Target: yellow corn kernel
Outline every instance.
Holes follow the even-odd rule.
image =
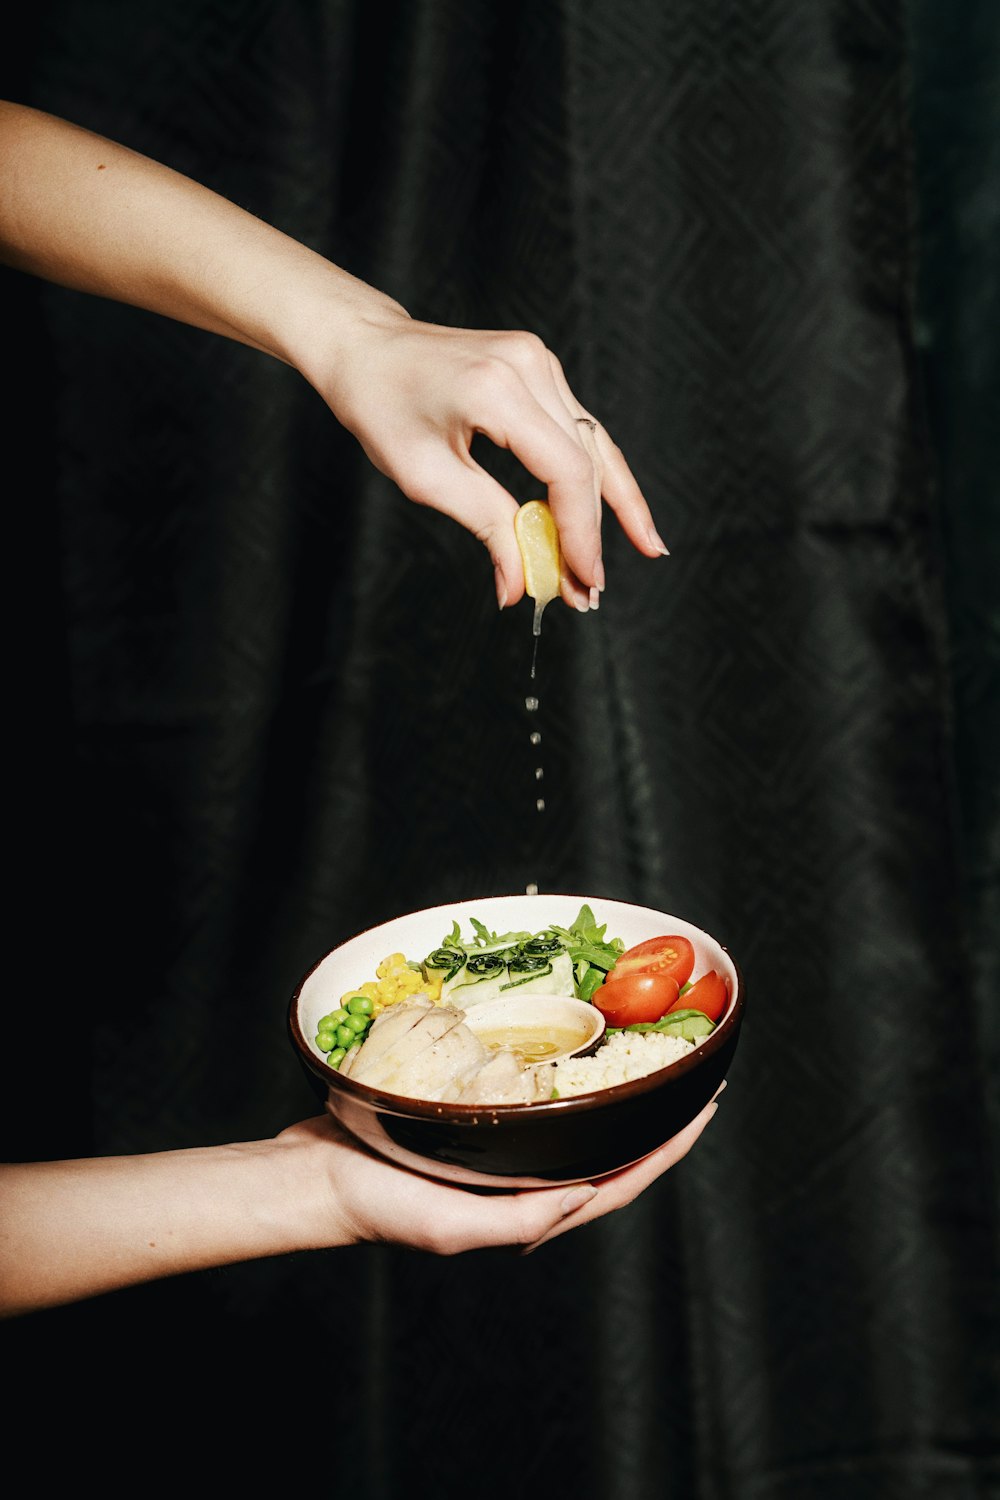
[[[384,1010],[416,994],[423,994],[434,1003],[440,1001],[442,982],[438,977],[425,978],[421,972],[412,968],[402,953],[394,953],[384,957],[377,966],[377,980],[366,981],[346,993],[340,1003],[345,1004],[350,997],[357,994],[366,994],[373,1002],[373,1017]]]
[[[341,998],[341,1005],[346,1007],[346,1002],[352,997],[359,994],[365,995],[375,1001],[378,995],[378,987],[376,983],[372,981],[367,981],[345,993]]]
[[[378,965],[376,971],[377,975],[381,979],[388,977],[394,968],[406,965],[405,955],[401,953],[394,953],[384,958]]]

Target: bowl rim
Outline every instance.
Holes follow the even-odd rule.
[[[360,1104],[404,1118],[455,1124],[476,1124],[484,1116],[513,1123],[523,1119],[551,1118],[557,1114],[576,1114],[640,1096],[663,1086],[666,1077],[676,1078],[695,1070],[704,1060],[718,1052],[741,1025],[745,1007],[745,988],[742,969],[728,948],[707,931],[675,913],[657,913],[676,918],[703,935],[725,953],[736,973],[736,990],[728,1010],[710,1034],[683,1056],[645,1076],[584,1094],[527,1103],[505,1104],[476,1104],[425,1100],[393,1093],[352,1080],[317,1057],[302,1031],[298,1018],[299,999],[311,975],[340,947],[404,917],[499,899],[517,892],[460,899],[383,920],[346,937],[319,957],[300,978],[287,1007],[287,1024],[293,1045],[303,1061],[320,1079]],[[555,892],[572,900],[634,906],[643,905],[610,898]]]

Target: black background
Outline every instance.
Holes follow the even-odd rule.
[[[180,1278],[9,1323],[2,1334],[17,1386],[13,1439],[57,1471],[135,1487],[126,1434],[158,1477],[195,1473],[234,1481],[276,1458],[283,1485],[363,1496],[501,1494],[539,1483],[585,1497],[753,1500],[970,1500],[998,1495],[996,1259],[996,225],[997,23],[991,8],[842,0],[596,4],[124,4],[43,1],[5,37],[2,92],[114,137],[207,183],[436,322],[536,330],[628,455],[673,555],[647,563],[607,525],[608,592],[597,616],[548,611],[539,666],[547,812],[537,817],[527,743],[528,606],[498,615],[487,556],[458,526],[402,501],[294,372],[254,352],[149,315],[4,273],[7,569],[12,610],[8,727],[11,874],[4,1150],[16,1158],[153,1150],[267,1136],[315,1107],[283,1034],[287,995],[314,958],[359,928],[419,905],[539,886],[644,902],[700,923],[733,949],[747,976],[749,1015],[720,1115],[693,1155],[630,1209],[524,1259],[486,1252],[449,1262],[386,1247],[317,1253]],[[483,451],[522,501],[537,492],[528,475]]]

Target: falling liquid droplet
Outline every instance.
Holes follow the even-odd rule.
[[[526,894],[530,896],[537,896],[539,889],[537,883],[531,882],[526,885]]]
[[[530,713],[538,712],[540,704],[538,696],[530,694],[524,698],[525,709]],[[536,625],[531,675],[534,679],[540,621],[540,612],[536,612]],[[542,738],[541,733],[537,730],[532,730],[529,735],[530,742],[534,747],[540,745]],[[534,881],[526,885],[526,895],[538,895],[538,885]],[[539,796],[535,802],[536,811],[539,815],[545,811],[545,800]],[[542,781],[544,773],[542,766],[538,765],[533,772],[536,783]]]

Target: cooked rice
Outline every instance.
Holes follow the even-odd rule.
[[[589,1093],[633,1080],[659,1070],[693,1050],[694,1044],[686,1039],[655,1032],[640,1033],[620,1031],[614,1034],[592,1055],[569,1057],[553,1065],[553,1083],[559,1097]]]

